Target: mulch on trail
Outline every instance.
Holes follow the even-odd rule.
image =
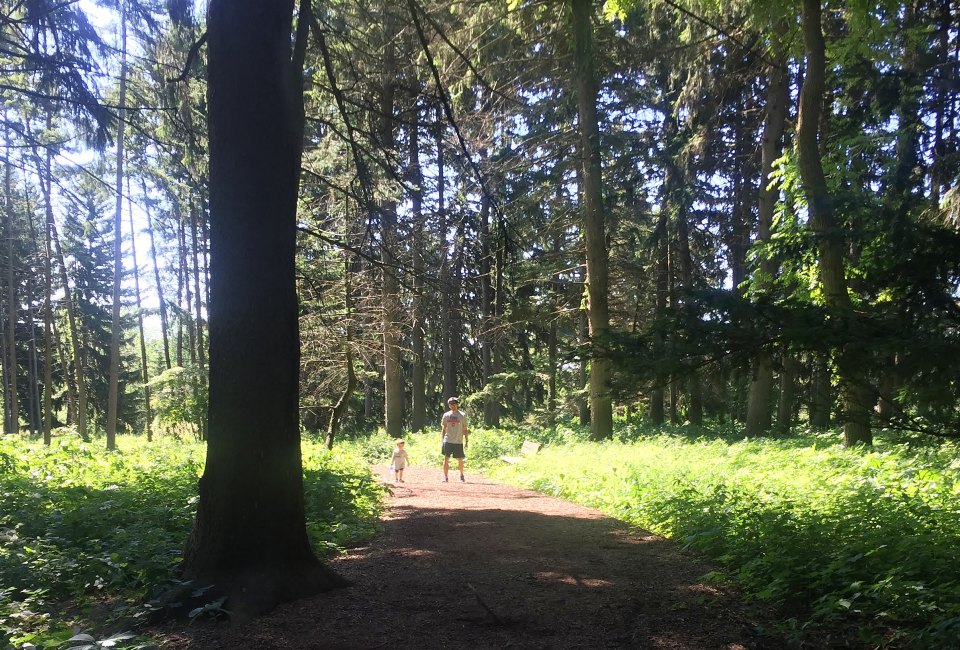
[[[412,467],[405,470],[405,482],[394,485],[382,532],[367,546],[331,561],[330,566],[353,583],[351,587],[280,606],[269,614],[243,625],[201,624],[167,629],[163,649],[184,650],[223,648],[275,649],[334,648],[370,650],[380,648],[582,648],[721,649],[728,650],[781,648],[783,644],[754,636],[754,623],[734,595],[708,585],[700,579],[709,569],[678,550],[674,543],[643,531],[632,530],[597,511],[531,491],[500,484],[468,471],[465,484],[452,469],[450,483],[442,483],[437,468]],[[374,468],[383,481],[390,482],[387,467]]]

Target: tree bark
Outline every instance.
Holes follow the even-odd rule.
[[[426,427],[426,381],[425,358],[425,324],[426,305],[424,276],[425,268],[423,252],[425,223],[423,209],[423,174],[419,157],[419,145],[420,113],[416,100],[413,101],[414,109],[409,131],[409,179],[411,186],[411,214],[413,221],[413,243],[412,250],[413,284],[414,293],[413,298],[412,348],[413,362],[411,382],[411,431],[418,432]]]
[[[168,329],[168,319],[166,302],[164,298],[163,290],[157,257],[152,217],[146,183],[143,179],[142,188],[144,199],[144,209],[147,220],[147,228],[150,240],[150,254],[153,271],[154,281],[158,298],[165,366],[167,370],[172,369]]]
[[[382,315],[384,367],[384,408],[385,428],[387,435],[396,438],[401,436],[403,431],[404,397],[404,386],[401,360],[401,321],[400,286],[397,276],[399,269],[399,257],[397,253],[399,245],[397,206],[396,200],[389,196],[380,202],[382,282]],[[397,68],[394,21],[390,13],[388,2],[384,2],[384,56],[380,95],[378,140],[381,149],[390,161],[394,159],[396,122],[394,118]]]
[[[788,433],[792,430],[795,398],[796,377],[798,369],[798,363],[792,356],[784,355],[782,361],[783,368],[780,375],[780,385],[777,420],[777,429],[782,433]]]
[[[819,255],[819,273],[826,305],[833,310],[835,318],[848,319],[853,316],[852,303],[848,293],[844,267],[844,236],[832,205],[819,151],[820,113],[823,103],[825,83],[825,44],[822,31],[820,0],[803,0],[802,25],[807,64],[806,74],[800,96],[800,105],[797,122],[797,143],[798,163],[809,212],[809,227],[817,238]],[[840,347],[835,353],[844,404],[843,417],[844,442],[846,446],[872,443],[869,415],[869,395],[859,374],[863,367],[863,352],[855,342],[848,342]]]
[[[109,379],[108,411],[106,422],[106,445],[108,450],[114,450],[116,446],[116,438],[119,398],[120,349],[122,333],[120,317],[123,273],[122,242],[122,215],[124,159],[125,114],[127,62],[126,0],[120,0],[121,62],[119,86],[118,129],[116,148],[115,210],[114,221],[114,274]]]
[[[54,290],[52,272],[52,226],[54,219],[51,195],[52,171],[52,153],[50,147],[47,147],[42,171],[38,160],[38,173],[44,204],[44,254],[43,258],[44,270],[44,346],[43,441],[48,447],[52,442],[52,393],[53,389],[52,370],[54,352],[52,295]],[[46,119],[46,128],[49,133],[52,127],[52,119],[49,112]],[[69,378],[65,373],[64,384],[69,388]]]
[[[655,267],[655,316],[658,321],[662,320],[666,313],[669,289],[669,271],[667,225],[667,212],[662,209],[654,235],[656,260]],[[664,402],[667,377],[659,371],[656,375],[650,395],[650,406],[649,410],[651,423],[657,426],[664,425],[666,415]],[[662,359],[664,354],[663,333],[656,332],[653,340],[655,359]]]
[[[208,16],[211,286],[209,368],[210,377],[208,445],[197,516],[185,550],[183,575],[199,584],[211,584],[229,599],[225,606],[240,619],[269,610],[277,604],[344,584],[314,556],[306,531],[299,425],[299,340],[295,266],[296,215],[303,133],[302,70],[290,59],[293,1],[211,0]],[[293,55],[305,45],[299,29]],[[310,9],[306,1],[300,8],[301,16]]]
[[[149,385],[149,371],[143,321],[143,316],[139,270],[136,249],[136,235],[133,218],[133,210],[131,192],[128,180],[128,214],[131,237],[131,251],[133,267],[137,318],[141,360],[141,377],[143,384],[145,427],[148,442],[152,441],[152,422],[151,393]]]
[[[206,357],[203,332],[202,301],[203,290],[200,279],[200,258],[202,254],[199,244],[198,235],[197,213],[200,209],[196,202],[192,202],[190,212],[190,222],[192,258],[192,268],[194,283],[194,315],[196,335],[196,356],[201,372],[206,368]]]
[[[579,124],[580,164],[583,169],[583,219],[586,244],[586,262],[588,278],[588,308],[592,354],[590,370],[591,437],[596,440],[611,438],[613,432],[612,403],[609,394],[610,361],[599,347],[609,328],[608,293],[608,259],[603,201],[597,108],[597,83],[594,65],[594,50],[592,20],[593,1],[589,0],[571,0],[574,47],[575,81]]]
[[[54,247],[59,265],[65,305],[70,329],[70,339],[72,350],[77,396],[77,428],[82,440],[89,441],[88,425],[87,421],[88,399],[82,341],[82,334],[80,330],[72,292],[70,287],[66,264],[55,221],[50,221],[50,226]]]
[[[9,396],[5,429],[5,433],[19,433],[19,423],[18,368],[16,349],[17,304],[15,263],[16,265],[15,244],[17,237],[12,192],[12,160],[10,156],[10,139],[9,126],[5,126],[6,159],[4,169],[4,182],[6,221],[7,225],[5,235],[7,239],[8,258],[6,279],[7,283],[7,323],[6,340],[7,356],[4,360],[7,370]]]
[[[777,29],[773,42],[774,62],[768,66],[764,126],[761,147],[761,173],[758,214],[757,241],[762,244],[770,241],[778,190],[770,186],[774,163],[782,154],[782,145],[789,99],[787,64],[781,37],[786,28],[782,26]],[[746,434],[749,438],[758,436],[769,430],[771,425],[771,391],[773,384],[773,359],[770,350],[764,348],[753,358],[751,380],[747,401]],[[776,260],[764,258],[759,265],[759,284],[765,288],[769,287],[778,267]]]

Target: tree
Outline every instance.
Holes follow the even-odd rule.
[[[833,309],[834,317],[841,321],[852,318],[853,307],[849,295],[844,266],[844,233],[836,218],[819,151],[820,117],[823,104],[826,71],[825,46],[821,23],[821,0],[803,0],[803,37],[807,63],[806,74],[800,96],[796,141],[798,164],[810,214],[810,229],[816,236],[819,255],[819,275],[826,305]],[[852,341],[841,344],[836,357],[844,399],[844,441],[847,446],[872,442],[869,419],[868,393],[857,373],[862,371],[862,351],[858,343]]]
[[[609,394],[610,361],[600,354],[598,348],[609,328],[608,297],[608,259],[603,200],[597,112],[597,85],[594,69],[592,14],[593,3],[589,0],[572,0],[572,26],[575,46],[574,59],[580,145],[579,153],[583,174],[583,201],[582,210],[586,248],[588,307],[591,343],[594,348],[590,371],[591,435],[596,439],[609,438],[612,434],[612,406]]]
[[[212,0],[208,20],[209,74],[208,79],[211,219],[210,392],[207,462],[201,482],[197,517],[185,550],[184,575],[197,583],[216,584],[215,589],[229,598],[229,608],[240,617],[268,610],[276,604],[344,584],[314,556],[306,532],[298,412],[299,343],[295,266],[296,211],[303,135],[302,70],[309,5],[301,5],[296,44],[290,52],[293,0],[266,3],[255,0]]]

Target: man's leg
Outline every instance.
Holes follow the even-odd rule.
[[[462,458],[458,458],[458,466],[460,474],[461,481],[465,480],[464,477],[464,459]]]
[[[443,472],[444,480],[448,480],[449,463],[450,455],[444,455],[443,468]]]

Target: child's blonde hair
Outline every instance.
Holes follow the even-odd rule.
[[[401,444],[405,444],[405,442],[403,438],[399,438],[395,440],[396,445],[398,446]]]

